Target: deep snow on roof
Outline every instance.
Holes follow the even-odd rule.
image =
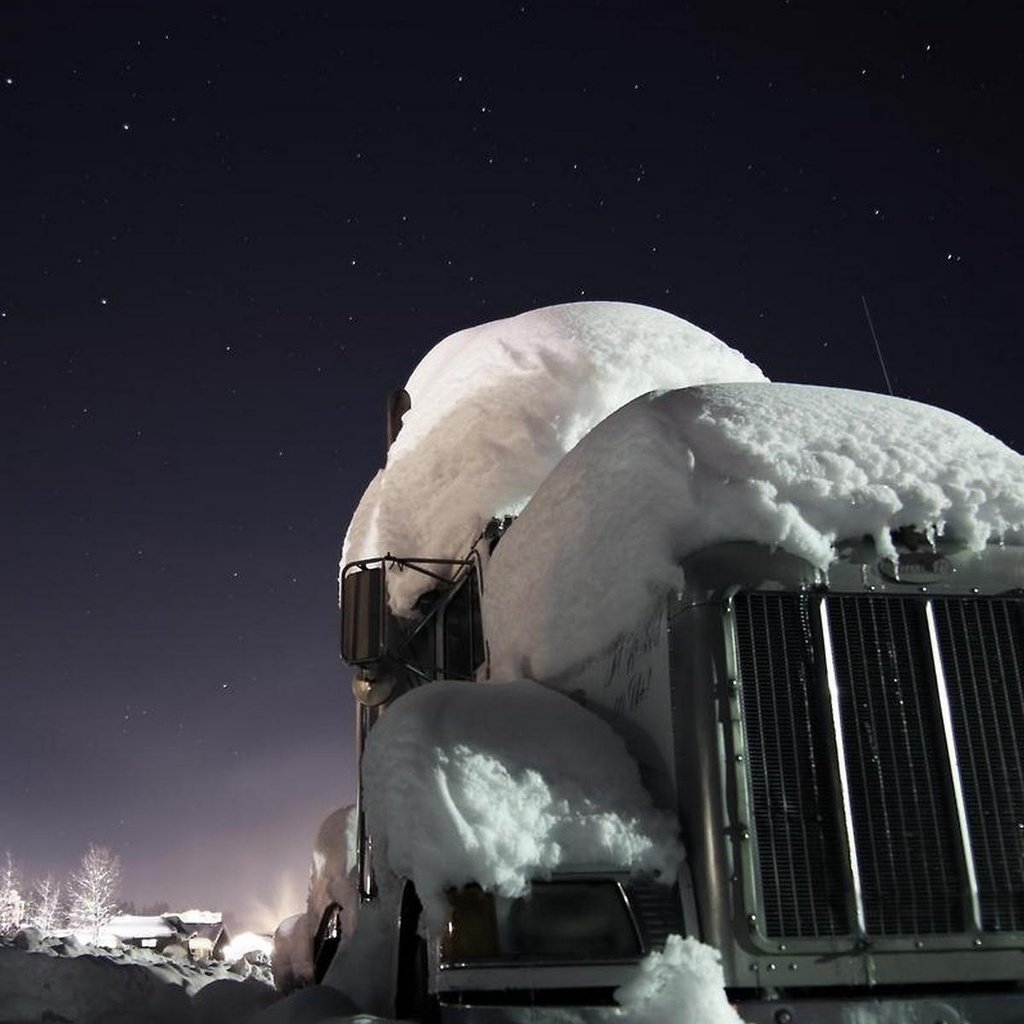
[[[652,389],[680,387],[712,381],[764,380],[762,372],[742,355],[707,332],[671,314],[644,306],[615,302],[579,302],[539,309],[462,331],[445,338],[425,356],[406,384],[412,403],[382,471],[373,479],[351,521],[344,547],[343,562],[390,553],[403,556],[453,558],[462,557],[491,517],[518,512],[562,457],[599,421],[628,401]],[[403,573],[389,579],[392,608],[407,611],[428,581],[416,573]]]
[[[553,472],[500,543],[489,566],[484,605],[493,675],[546,679],[584,660],[648,614],[654,602],[682,583],[681,558],[722,540],[749,540],[786,549],[825,571],[834,557],[836,540],[872,535],[880,552],[892,552],[890,531],[903,525],[954,538],[975,550],[991,539],[1021,540],[1024,529],[1024,458],[973,424],[949,412],[908,400],[839,389],[761,382],[710,385],[640,397],[598,425]]]
[[[119,915],[114,917],[104,925],[103,932],[121,940],[132,939],[174,937],[179,934],[163,916]]]

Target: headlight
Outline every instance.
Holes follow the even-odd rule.
[[[535,882],[529,895],[515,899],[494,896],[475,886],[449,892],[451,914],[441,942],[441,962],[446,965],[484,960],[504,960],[570,963],[635,959],[641,955],[640,941],[622,888],[611,879]]]

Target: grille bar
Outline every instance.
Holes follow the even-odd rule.
[[[858,855],[846,753],[841,718],[841,702],[826,598],[822,597],[819,602],[819,619],[825,658],[825,671],[836,750],[842,802],[842,820],[846,838],[847,854],[852,887],[855,930],[861,938],[867,934],[863,891]]]
[[[968,887],[971,923],[976,930],[981,930],[982,924],[978,883],[958,761],[948,690],[935,619],[933,601],[925,602],[925,613],[944,738],[949,765]]]

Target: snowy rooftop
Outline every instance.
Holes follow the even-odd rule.
[[[613,302],[580,302],[544,308],[458,332],[444,339],[426,355],[405,385],[413,401],[384,467],[369,486],[350,524],[343,554],[344,562],[386,554],[461,558],[492,516],[518,513],[556,464],[594,425],[628,401],[653,389],[677,388],[706,382],[765,380],[760,370],[739,353],[707,332],[669,313],[633,304]],[[398,612],[411,606],[426,579],[407,572],[390,580],[392,604]]]
[[[222,913],[199,909],[189,909],[170,913],[164,916],[177,918],[184,923],[196,925],[201,924],[222,924]]]
[[[121,915],[112,918],[104,927],[105,932],[121,940],[172,937],[176,936],[177,932],[163,916]]]

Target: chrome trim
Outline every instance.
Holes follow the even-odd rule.
[[[618,890],[620,898],[625,906],[630,923],[633,929],[636,944],[641,956],[645,955],[651,951],[647,948],[646,933],[642,928],[626,888],[620,880],[614,879],[613,883]]]
[[[748,836],[754,831],[753,799],[750,784],[746,731],[741,698],[739,642],[734,598],[743,588],[731,585],[725,593],[722,608],[722,621],[725,639],[726,703],[734,761],[732,765],[727,764],[726,723],[717,715],[720,800],[725,835],[734,837],[721,845],[726,878],[735,880],[737,859],[742,867],[739,872],[740,888],[749,923],[761,934],[765,913],[762,884],[756,851],[756,842],[736,839],[737,828]],[[735,787],[735,817],[731,812],[729,793],[730,777]]]
[[[824,652],[827,688],[828,692],[843,810],[843,822],[849,866],[853,889],[855,928],[858,936],[863,939],[867,933],[860,871],[856,847],[849,779],[846,764],[846,754],[841,722],[839,692],[828,613],[827,597],[822,595],[819,602],[819,618]]]
[[[948,693],[948,686],[943,667],[937,628],[934,616],[933,601],[929,598],[924,604],[937,694],[953,791],[970,899],[970,906],[972,922],[976,930],[982,931],[982,920],[979,890],[959,766]]]

